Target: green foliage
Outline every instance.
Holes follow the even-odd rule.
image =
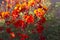
[[[47,20],[45,24],[44,25],[45,29],[44,34],[45,35],[47,39],[45,40],[60,40],[59,35],[60,37],[60,18],[57,19],[58,15],[57,17],[56,14],[59,15],[57,14],[57,10],[59,10],[60,6],[60,2],[56,2],[55,4],[51,6],[51,7],[45,16]]]

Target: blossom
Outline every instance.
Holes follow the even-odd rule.
[[[34,10],[35,15],[39,18],[43,17],[45,13],[45,11],[41,8],[37,8],[39,9]]]
[[[17,36],[21,37],[20,40],[24,40],[30,37],[26,34],[22,33],[17,33]]]
[[[19,13],[18,15],[18,10],[14,10],[13,12],[12,10],[12,19],[14,20],[18,17]]]
[[[28,3],[28,5],[29,7],[34,5],[35,3],[35,1],[33,0],[29,0]]]
[[[44,29],[45,28],[41,25],[37,25],[36,29],[38,33],[42,33]]]
[[[46,12],[48,9],[44,4],[43,8]]]
[[[29,24],[34,23],[34,17],[31,15],[25,15],[24,18],[27,24],[28,23]]]
[[[41,1],[42,0],[35,0],[37,3]]]
[[[14,23],[13,23],[16,28],[21,28],[25,27],[25,24],[23,20],[18,20]]]
[[[25,38],[29,38],[30,37],[26,34],[20,34],[21,37],[27,39]]]
[[[45,36],[40,35],[39,38],[41,40],[46,40]]]
[[[9,12],[3,12],[1,13],[2,17],[3,18],[7,18],[11,15],[10,14]]]
[[[38,24],[42,24],[46,22],[46,18],[44,17],[43,17],[36,23]]]
[[[1,15],[2,12],[0,12],[0,16],[2,16],[2,13]]]
[[[19,4],[17,4],[15,8],[14,6],[14,10],[12,12],[12,19],[16,20],[14,19],[18,18],[19,14],[19,13],[21,10],[21,8]]]
[[[7,18],[11,15],[10,14],[9,12],[5,12],[5,16],[3,17]]]
[[[7,28],[6,31],[7,33],[11,33],[11,28]]]
[[[15,31],[18,31],[19,33],[17,33],[17,37],[19,37],[20,38],[20,40],[26,40],[28,38],[29,40],[34,40],[34,39],[30,39],[28,34],[35,34],[35,33],[38,33],[39,34],[42,33],[44,29],[44,27],[42,26],[44,22],[45,23],[46,20],[44,16],[46,12],[49,9],[45,6],[44,2],[45,0],[28,0],[28,1],[27,0],[5,0],[6,3],[8,3],[5,5],[3,0],[1,5],[1,12],[0,12],[0,26],[1,26],[3,25],[6,24],[6,26],[9,26],[9,27],[6,28],[6,31],[10,35],[9,40],[13,40],[13,38],[15,38],[16,36],[15,32],[12,32],[12,29],[10,28],[10,24],[12,24],[15,28],[18,29],[18,30]],[[39,37],[40,38],[40,40],[44,40],[44,37],[42,36]],[[0,31],[2,31],[4,29],[3,27],[0,27]],[[30,27],[32,23],[32,27]],[[46,2],[45,2],[46,3]],[[4,8],[5,8],[5,9]],[[3,10],[4,9],[4,10]],[[38,19],[39,18],[39,19]],[[13,28],[14,29],[14,28]],[[1,40],[1,39],[0,40]]]
[[[26,40],[24,38],[20,38],[20,40]]]
[[[15,36],[14,32],[11,32],[10,34],[12,38],[15,38]]]

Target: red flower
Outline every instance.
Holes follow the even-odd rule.
[[[10,14],[7,14],[3,17],[5,18],[9,18]]]
[[[2,16],[1,12],[0,11],[0,16]]]
[[[41,24],[45,23],[46,19],[46,18],[43,17],[36,23]]]
[[[15,27],[18,28],[24,28],[25,26],[25,24],[23,20],[17,20],[14,24]]]
[[[45,28],[41,25],[37,25],[37,28],[36,29],[38,33],[42,33],[44,29]]]
[[[25,39],[30,37],[26,34],[17,33],[19,34],[17,35]]]
[[[25,40],[25,38],[21,38],[20,40]]]
[[[31,15],[25,15],[24,18],[27,24],[35,23],[34,22],[34,17]]]
[[[27,38],[30,37],[26,34],[21,34],[21,37],[23,38]]]
[[[7,33],[11,33],[11,28],[7,28],[6,31]]]
[[[11,38],[15,38],[15,36],[14,32],[12,32],[10,33],[11,37]]]
[[[41,1],[42,0],[35,0],[37,3]]]
[[[29,22],[29,24],[34,22],[34,17],[31,15],[30,15],[27,21],[28,24]]]
[[[41,40],[46,40],[46,38],[45,37],[41,35],[39,38]]]
[[[10,17],[10,13],[7,11],[8,12],[4,12],[3,18],[5,18],[5,19]]]
[[[18,10],[13,10],[12,13],[12,19],[14,20],[19,16],[18,12],[19,14]]]

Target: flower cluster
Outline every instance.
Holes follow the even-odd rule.
[[[45,0],[5,0],[5,1],[2,1],[2,5],[1,6],[2,9],[0,9],[0,20],[2,20],[3,19],[4,20],[4,23],[7,26],[6,31],[8,34],[10,34],[10,38],[15,38],[16,36],[19,36],[20,37],[20,40],[24,40],[31,37],[29,37],[28,32],[27,32],[28,30],[25,29],[28,28],[29,25],[32,25],[33,26],[34,25],[35,27],[33,27],[33,29],[30,30],[31,33],[38,33],[40,35],[43,31],[44,30],[43,23],[45,23],[46,20],[44,16],[46,13],[48,9],[48,7],[42,3],[45,2]],[[16,30],[18,30],[18,31],[21,30],[24,33],[18,32],[15,34],[12,30],[12,28],[8,27],[9,26],[12,24],[14,28],[16,28]],[[4,30],[3,27],[0,27],[0,31]],[[6,2],[7,4],[5,5],[5,2]],[[2,6],[4,7],[2,8]],[[42,38],[41,40],[43,40]],[[5,8],[3,9],[3,8]],[[16,35],[16,34],[18,34]],[[4,5],[5,5],[5,6]],[[31,28],[32,28],[32,27]],[[31,40],[32,40],[32,39]]]

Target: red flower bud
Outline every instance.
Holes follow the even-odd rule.
[[[21,34],[21,37],[23,38],[27,38],[30,37],[26,34]]]
[[[35,23],[34,22],[34,17],[31,15],[25,15],[24,18],[27,24]]]
[[[24,28],[25,24],[23,20],[17,20],[14,24],[15,27],[18,28]]]
[[[44,29],[45,28],[41,25],[37,25],[37,28],[36,29],[38,33],[42,33]]]
[[[11,28],[7,28],[6,31],[7,33],[11,33]]]
[[[16,20],[15,19],[19,16],[18,12],[19,14],[18,10],[13,10],[12,13],[12,19]]]
[[[20,40],[25,40],[25,38],[21,38]]]
[[[43,16],[37,23],[41,25],[41,24],[45,23],[46,20]]]
[[[15,36],[14,32],[12,32],[10,33],[11,37],[11,38],[15,38]]]
[[[18,37],[19,36],[25,39],[30,37],[26,34],[22,34],[18,33]]]
[[[47,39],[43,36],[40,36],[39,39],[41,40],[45,40]]]

